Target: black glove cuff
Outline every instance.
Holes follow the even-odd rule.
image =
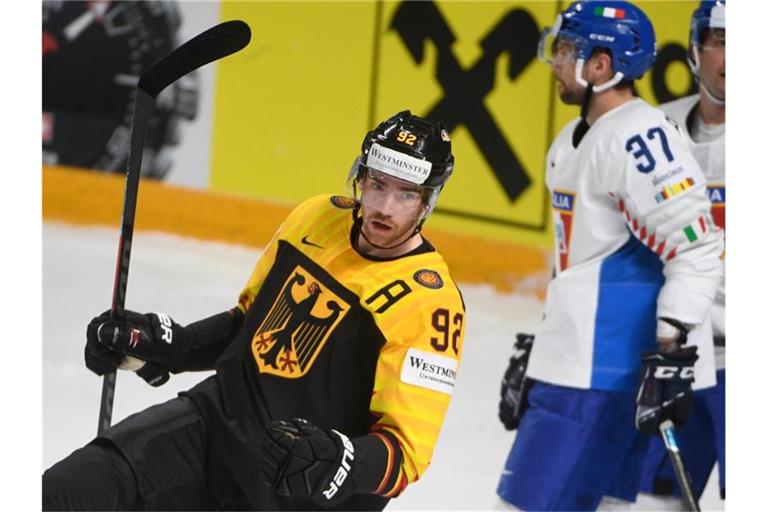
[[[155,387],[158,387],[164,384],[168,381],[170,376],[168,371],[150,362],[147,362],[135,373],[149,384]]]
[[[353,477],[357,492],[373,494],[390,497],[398,496],[407,484],[407,479],[402,468],[403,458],[402,449],[395,435],[385,430],[379,430],[370,434],[358,437],[353,440],[357,457]]]

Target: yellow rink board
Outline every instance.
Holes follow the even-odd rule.
[[[244,51],[218,63],[210,188],[294,205],[305,197],[324,192],[345,192],[344,179],[367,130],[403,108],[447,122],[453,143],[457,166],[430,222],[433,227],[549,249],[552,243],[550,201],[544,182],[544,159],[549,144],[561,127],[579,113],[575,107],[564,107],[556,97],[551,71],[535,56],[540,30],[553,22],[556,14],[567,2],[539,1],[451,1],[430,2],[358,1],[221,2],[221,19],[243,18],[252,27],[252,41]],[[659,51],[658,67],[638,83],[639,94],[652,103],[688,92],[693,82],[684,60],[688,26],[695,2],[639,1],[655,25]]]
[[[262,248],[293,205],[319,193],[347,193],[344,181],[364,134],[379,121],[407,107],[419,115],[432,114],[450,124],[457,168],[424,231],[445,256],[456,279],[465,283],[490,283],[500,290],[543,292],[550,266],[549,252],[552,244],[550,202],[544,183],[543,162],[548,145],[559,129],[578,113],[576,108],[563,106],[557,99],[550,70],[530,53],[540,30],[551,22],[566,2],[501,2],[463,1],[417,2],[323,1],[239,2],[221,1],[221,20],[239,18],[248,22],[254,36],[246,49],[217,63],[213,118],[209,191],[185,189],[147,180],[141,183],[136,225],[137,230],[158,230],[204,239]],[[82,224],[120,225],[125,177],[73,169],[51,167],[43,169],[43,218]],[[655,25],[659,51],[656,68],[637,83],[640,95],[653,104],[691,91],[692,77],[684,62],[688,24],[695,2],[639,1]],[[500,154],[513,154],[521,172],[515,173],[509,159],[490,162]]]
[[[291,209],[281,204],[256,199],[171,186],[154,180],[140,181],[135,227],[136,231],[161,231],[204,240],[236,244],[259,248],[264,247]],[[489,283],[499,291],[542,294],[549,261],[546,252],[535,248],[474,236],[458,235],[427,227],[424,234],[441,251],[448,263],[454,278],[463,283]],[[82,225],[102,225],[119,227],[121,223],[125,182],[125,176],[64,167],[43,167],[42,192],[42,219]]]

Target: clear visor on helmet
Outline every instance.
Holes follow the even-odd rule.
[[[581,49],[584,47],[581,39],[560,32],[557,36],[553,36],[544,32],[540,40],[538,58],[550,66],[555,64],[562,65],[570,64],[576,62],[581,54]]]
[[[390,215],[421,220],[427,212],[433,196],[436,196],[437,188],[417,185],[394,177],[366,166],[362,166],[362,172],[358,175],[357,186],[360,196],[359,202],[364,210],[377,212],[383,215]]]
[[[725,52],[725,44],[726,40],[725,29],[714,28],[705,30],[704,34],[699,41],[701,41],[700,48],[705,51],[714,51]]]
[[[553,27],[545,27],[541,34],[538,45],[538,58],[542,61],[549,65],[556,63],[565,63],[575,61],[577,53],[577,44],[575,39],[566,35],[561,32],[562,16],[558,14]]]

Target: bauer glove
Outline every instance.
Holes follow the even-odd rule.
[[[162,313],[140,314],[126,309],[121,318],[112,318],[110,311],[104,312],[89,323],[86,334],[85,361],[88,368],[99,376],[119,368],[133,371],[152,386],[160,386],[169,380],[169,372],[176,368],[181,357],[184,340],[184,328]]]
[[[534,336],[528,334],[518,333],[514,352],[509,361],[509,365],[504,374],[501,385],[501,399],[499,403],[499,418],[507,430],[515,430],[518,426],[522,417],[528,405],[527,397],[533,381],[525,376]]]
[[[274,421],[267,426],[263,448],[262,475],[267,484],[279,495],[312,500],[316,504],[324,508],[331,508],[342,502],[355,492],[355,483],[352,474],[353,466],[356,462],[355,446],[349,438],[338,431],[321,429],[304,419],[298,418],[286,421]]]

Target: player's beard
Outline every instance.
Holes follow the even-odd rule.
[[[567,105],[581,105],[584,99],[586,89],[576,84],[570,86],[562,82],[559,82],[558,93],[562,102]]]
[[[414,233],[418,222],[417,219],[409,219],[401,223],[391,217],[372,212],[370,215],[363,215],[361,226],[361,230],[368,242],[385,249],[390,248],[395,248],[408,240]]]

